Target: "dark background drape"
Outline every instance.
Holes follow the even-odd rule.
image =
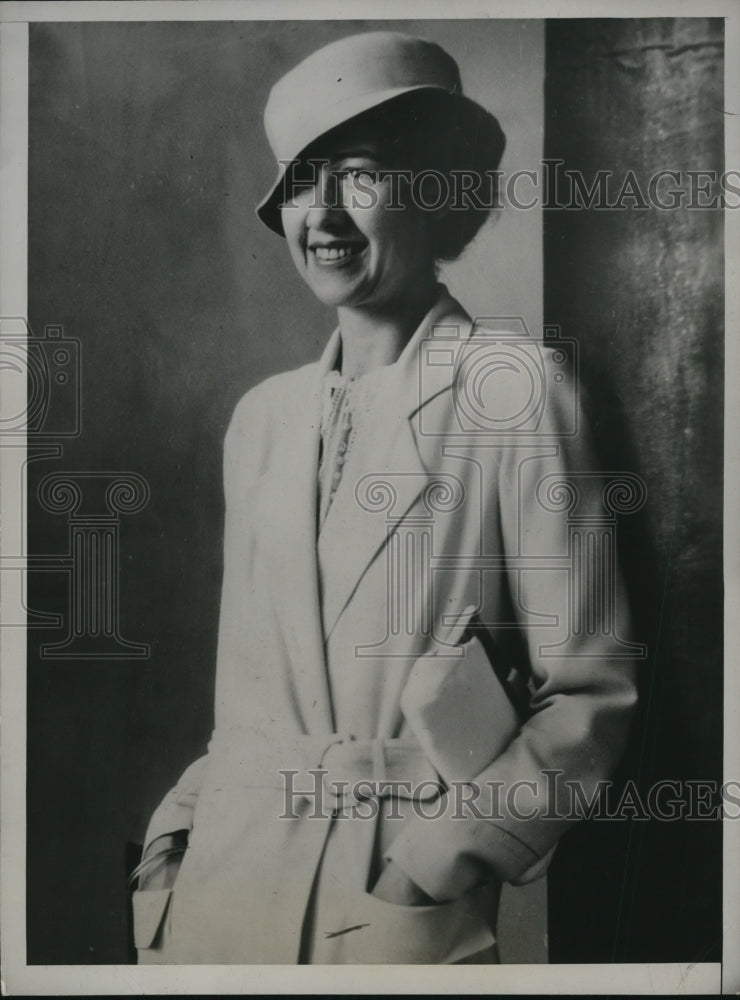
[[[723,25],[720,19],[551,20],[546,27],[546,157],[565,161],[558,169],[580,171],[590,185],[599,170],[615,171],[614,201],[630,169],[646,194],[650,178],[662,170],[679,171],[685,206],[674,211],[660,208],[545,212],[545,322],[558,323],[580,343],[583,383],[590,396],[592,419],[604,465],[641,474],[649,491],[646,507],[620,524],[623,558],[631,592],[636,633],[648,646],[648,658],[640,665],[642,709],[622,771],[645,794],[657,781],[722,781],[722,597],[723,229],[721,211],[690,208],[690,170],[723,171]],[[564,841],[549,878],[549,953],[552,961],[719,961],[721,949],[722,842],[720,824],[707,821],[588,822]],[[708,195],[694,200],[705,205],[721,192],[711,183]],[[664,183],[658,197],[670,205]],[[570,201],[566,184],[561,201]]]

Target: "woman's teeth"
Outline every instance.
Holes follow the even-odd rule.
[[[350,247],[327,247],[317,246],[312,249],[318,260],[338,260],[349,256],[357,252],[359,248],[354,246]]]

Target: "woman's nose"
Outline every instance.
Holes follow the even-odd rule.
[[[335,215],[344,211],[343,194],[343,187],[338,178],[336,172],[323,165],[317,169],[317,176],[307,220],[307,224],[314,227],[326,218]]]

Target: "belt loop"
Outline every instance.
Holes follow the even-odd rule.
[[[378,784],[385,782],[387,777],[386,770],[385,740],[376,737],[372,742],[373,779]]]
[[[324,757],[331,747],[337,744],[342,743],[353,738],[351,735],[347,736],[337,733],[329,734],[323,740],[318,758],[318,762],[315,765],[312,760],[311,768],[324,769]]]

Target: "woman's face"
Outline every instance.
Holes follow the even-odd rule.
[[[434,263],[430,256],[426,213],[412,205],[408,180],[393,174],[377,139],[354,135],[327,144],[303,166],[304,177],[295,183],[290,199],[281,209],[283,226],[289,248],[298,272],[319,299],[330,306],[387,311],[399,306],[420,281],[428,283],[434,274]]]

